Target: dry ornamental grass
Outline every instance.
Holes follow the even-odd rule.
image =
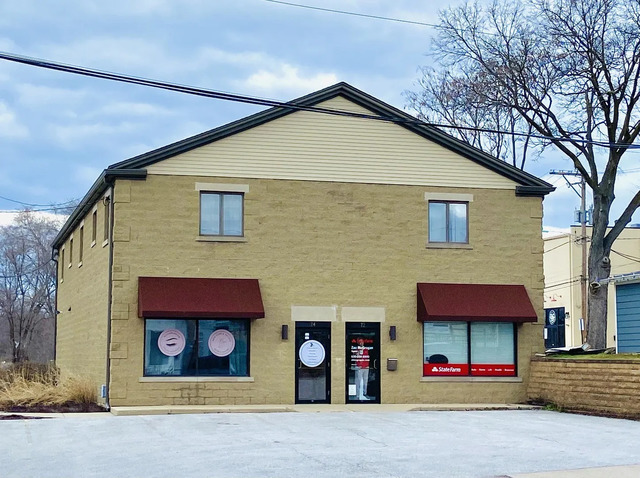
[[[36,411],[45,409],[49,411],[56,410],[75,410],[86,411],[95,410],[97,399],[97,388],[91,380],[78,376],[69,376],[61,379],[58,369],[52,365],[28,364],[21,364],[0,371],[0,410],[6,410],[13,411],[17,410],[26,411],[32,410]]]

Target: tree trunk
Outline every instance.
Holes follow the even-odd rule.
[[[594,220],[588,262],[588,310],[583,312],[583,317],[588,317],[587,324],[587,342],[594,348],[607,348],[607,320],[608,298],[608,283],[599,283],[599,280],[608,278],[611,271],[610,256],[610,248],[605,245],[605,236],[607,229],[610,204],[609,199],[594,192]]]

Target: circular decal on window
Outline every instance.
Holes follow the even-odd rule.
[[[232,353],[235,347],[235,338],[230,331],[223,329],[218,329],[209,335],[208,344],[209,350],[216,356],[221,357],[225,357]]]
[[[556,322],[556,313],[554,310],[550,310],[552,311],[549,311],[549,323],[550,325],[554,325]]]
[[[316,367],[323,363],[325,356],[325,350],[322,344],[315,340],[307,340],[300,346],[299,353],[299,357],[301,361],[305,366],[310,367]]]
[[[176,329],[167,329],[162,332],[158,338],[158,347],[163,354],[170,357],[179,355],[184,350],[186,341],[182,332]]]

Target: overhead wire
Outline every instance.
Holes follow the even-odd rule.
[[[390,116],[361,113],[307,105],[290,101],[288,102],[274,100],[183,85],[110,72],[71,65],[4,52],[0,52],[0,59],[11,61],[41,68],[132,84],[216,99],[265,106],[318,113],[402,124],[408,124],[424,126],[440,129],[451,129],[502,134],[520,137],[525,137],[549,141],[558,141],[585,144],[608,148],[640,149],[640,145],[611,143],[575,138],[554,137],[529,133],[520,133],[487,128],[468,127],[426,122],[416,119],[397,116]]]
[[[57,205],[61,208],[67,207],[79,201],[79,199],[74,199],[64,202],[60,203],[44,204],[36,204],[24,202],[17,200],[13,199],[0,195],[0,199],[6,200],[7,201],[25,206],[32,207],[42,207],[55,208]]]
[[[640,257],[638,257],[628,254],[619,252],[615,250],[611,249],[611,251],[619,256],[631,261],[640,263]]]
[[[328,8],[320,7],[277,0],[263,0],[270,3],[271,3],[284,5],[313,10],[359,17],[388,21],[432,27],[437,29],[438,25],[430,23],[416,21],[396,18],[376,15],[353,12]]]

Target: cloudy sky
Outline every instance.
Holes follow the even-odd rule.
[[[209,89],[287,101],[340,81],[347,82],[395,106],[405,108],[403,91],[413,89],[418,67],[434,61],[428,54],[434,29],[429,26],[379,20],[300,8],[261,0],[149,0],[71,1],[0,0],[0,51],[69,64]],[[19,202],[35,205],[61,203],[82,196],[100,173],[108,165],[259,111],[260,107],[202,98],[52,71],[0,60],[0,211],[21,208]],[[433,24],[438,22],[438,10],[456,1],[389,0],[290,0],[296,3]],[[559,187],[545,202],[545,225],[566,228],[573,220],[573,210],[580,204],[577,195],[567,187],[561,177],[548,175],[550,169],[572,169],[568,162],[549,152],[526,169]],[[623,162],[617,203],[628,200],[640,184],[640,152],[633,152]],[[622,211],[622,203],[613,212]]]

